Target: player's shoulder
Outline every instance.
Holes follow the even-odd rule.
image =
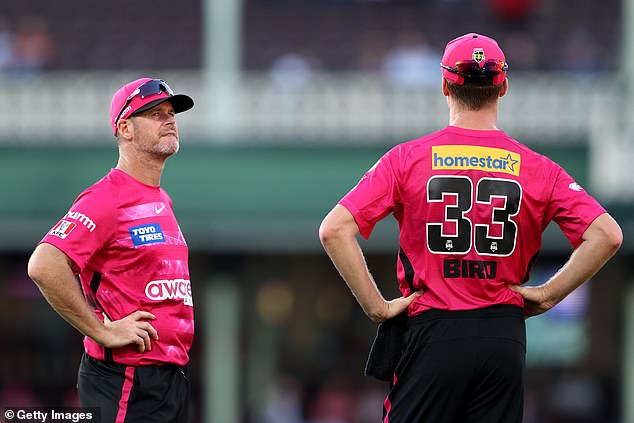
[[[74,204],[81,202],[85,204],[90,203],[95,203],[98,208],[105,209],[116,207],[116,203],[121,187],[120,181],[115,172],[111,171],[106,175],[84,190],[80,194],[75,201]]]
[[[169,203],[170,205],[170,207],[173,203],[171,196],[162,188],[160,188],[161,197]]]
[[[413,154],[419,153],[429,149],[431,145],[441,142],[446,134],[446,127],[445,129],[437,131],[433,133],[398,144],[391,149],[388,153],[388,155],[392,155],[397,157],[400,159],[405,159]]]
[[[542,165],[546,167],[559,167],[559,165],[550,158],[544,154],[539,152],[532,148],[522,143],[507,135],[506,136],[506,140],[513,148],[517,153],[521,154],[523,160],[529,160]]]
[[[414,149],[426,146],[437,142],[441,142],[447,136],[448,132],[448,128],[444,128],[434,132],[406,142],[400,144],[403,148],[408,149]]]
[[[505,138],[503,142],[503,149],[519,154],[521,162],[521,174],[528,175],[529,180],[544,181],[551,181],[557,178],[563,169],[559,164],[546,155],[528,146],[505,134]]]

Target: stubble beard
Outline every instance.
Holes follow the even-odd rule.
[[[142,151],[152,157],[159,159],[165,159],[175,154],[179,151],[180,144],[178,138],[169,137],[166,139],[161,137],[157,143],[139,143],[139,146]]]
[[[177,153],[179,150],[180,144],[177,138],[175,141],[171,140],[168,142],[160,142],[156,147],[156,154],[161,155],[166,158]]]

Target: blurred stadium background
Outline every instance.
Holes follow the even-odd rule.
[[[584,186],[606,204],[625,230],[625,244],[617,256],[598,276],[546,315],[528,321],[529,341],[525,422],[634,422],[634,282],[632,276],[634,189],[631,174],[634,152],[632,140],[634,53],[632,0],[207,0],[135,2],[126,1],[32,0],[3,2],[0,20],[0,404],[7,406],[76,405],[76,371],[82,350],[81,337],[50,309],[25,273],[27,258],[39,239],[65,212],[77,194],[116,164],[117,151],[107,123],[110,97],[119,85],[141,76],[159,77],[196,100],[196,108],[178,117],[181,134],[181,152],[169,161],[163,180],[190,246],[197,335],[192,351],[194,422],[303,423],[362,423],[378,421],[387,386],[362,376],[365,358],[376,328],[361,312],[318,244],[317,227],[325,214],[388,148],[446,125],[446,103],[439,90],[438,62],[446,41],[471,30],[494,36],[508,55],[511,89],[501,104],[500,127],[510,135],[558,161]],[[397,240],[395,223],[387,221],[380,224],[372,240],[364,243],[371,268],[386,295],[397,296],[394,269]],[[565,262],[571,248],[557,230],[549,230],[530,282],[539,284]]]

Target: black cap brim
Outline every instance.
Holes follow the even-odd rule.
[[[193,99],[186,95],[182,94],[178,94],[168,97],[161,98],[148,103],[135,111],[132,115],[134,115],[148,110],[168,100],[172,105],[174,109],[175,113],[180,113],[188,110],[194,107],[194,103]]]

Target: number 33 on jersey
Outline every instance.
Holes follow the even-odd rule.
[[[522,305],[520,298],[506,288],[506,284],[519,284],[527,280],[532,265],[541,245],[541,234],[552,219],[559,225],[574,248],[580,243],[582,234],[594,219],[605,211],[594,199],[581,189],[560,166],[507,136],[503,131],[474,131],[450,126],[431,135],[396,146],[383,156],[379,161],[340,202],[354,217],[362,236],[368,238],[377,222],[392,212],[400,227],[398,274],[400,290],[405,296],[414,290],[423,290],[424,294],[417,299],[410,314],[416,314],[428,309],[473,309],[497,303]]]

